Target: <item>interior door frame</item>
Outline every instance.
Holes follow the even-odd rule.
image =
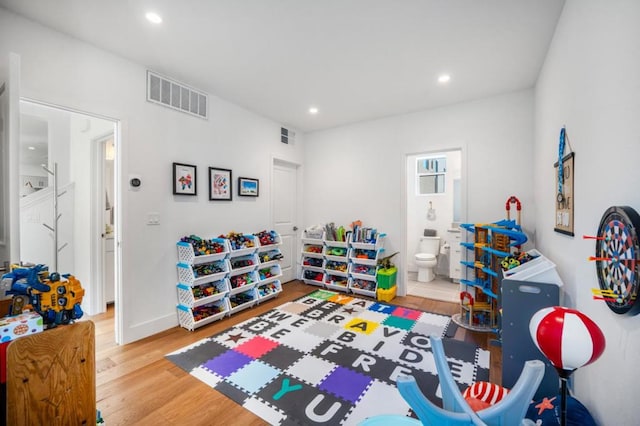
[[[273,155],[271,159],[270,176],[270,201],[269,222],[272,228],[275,228],[275,218],[274,212],[275,198],[274,191],[275,187],[274,182],[274,167],[279,164],[287,165],[295,167],[296,179],[296,202],[295,211],[296,219],[299,224],[295,225],[299,228],[296,231],[292,256],[293,280],[297,280],[300,275],[300,260],[298,255],[301,249],[301,244],[300,233],[302,228],[300,225],[303,215],[302,203],[300,202],[302,195],[302,164]]]
[[[112,122],[114,126],[113,134],[114,146],[114,173],[115,177],[114,190],[114,199],[116,208],[114,214],[114,258],[115,268],[114,272],[115,286],[115,324],[114,331],[116,344],[122,343],[123,330],[123,312],[119,307],[123,306],[121,298],[122,291],[121,268],[121,234],[120,225],[122,205],[120,185],[121,156],[120,155],[121,134],[122,123],[119,119],[91,112],[84,111],[27,97],[21,97],[20,100],[45,107],[56,109]],[[102,257],[102,239],[101,235],[102,225],[102,214],[99,210],[104,201],[99,203],[100,198],[96,194],[92,172],[91,181],[93,192],[90,202],[91,216],[90,228],[92,233],[91,240],[91,278],[88,283],[84,283],[89,295],[87,303],[91,312],[104,312],[106,305],[101,279],[100,286],[94,277],[103,273],[103,269],[97,270],[102,264],[96,265],[96,258]],[[93,170],[96,166],[96,143],[97,137],[91,140],[90,154]],[[99,213],[101,220],[96,220]],[[104,307],[99,310],[100,306]]]

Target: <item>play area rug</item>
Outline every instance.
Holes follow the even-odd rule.
[[[457,326],[446,316],[411,309],[325,290],[319,290],[243,322],[223,332],[166,355],[167,359],[273,425],[352,425],[376,414],[397,414],[415,416],[396,388],[395,379],[398,375],[414,375],[425,396],[441,406],[438,380],[428,337],[433,334],[442,336],[446,354],[454,376],[462,390],[476,381],[489,381],[489,352],[469,344],[445,337],[453,335]]]

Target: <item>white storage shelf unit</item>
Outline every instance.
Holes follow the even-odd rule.
[[[251,234],[242,235],[253,242],[253,247],[243,247],[233,250],[230,240],[223,238],[212,238],[205,241],[216,252],[212,254],[198,254],[191,243],[183,241],[177,243],[178,258],[177,269],[178,280],[177,287],[178,302],[177,309],[179,322],[182,327],[192,330],[252,306],[262,300],[275,297],[282,292],[282,285],[279,279],[282,275],[279,263],[282,257],[280,250],[281,237],[272,230],[273,243],[261,246],[258,238]],[[269,269],[264,279],[260,281],[259,269]]]
[[[377,263],[384,251],[383,246],[386,235],[375,233],[375,241],[364,241],[354,240],[354,234],[349,234],[349,241],[338,241],[326,240],[324,233],[322,239],[316,238],[311,238],[305,233],[302,239],[301,268],[302,274],[301,279],[308,284],[325,287],[339,291],[358,293],[375,298],[377,285]]]

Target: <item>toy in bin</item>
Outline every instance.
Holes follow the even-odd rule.
[[[0,284],[0,292],[4,292],[4,295],[13,295],[13,303],[10,309],[10,315],[16,315],[27,309],[32,309],[42,316],[46,328],[52,328],[60,324],[67,324],[83,316],[81,304],[85,291],[78,280],[70,274],[49,273],[47,266],[41,264],[30,267],[14,267],[11,272],[3,275]]]

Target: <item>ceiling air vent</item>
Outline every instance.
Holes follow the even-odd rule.
[[[152,102],[202,118],[208,119],[208,95],[202,92],[189,87],[183,84],[167,78],[151,71],[147,71],[147,101]]]
[[[295,132],[283,127],[281,127],[281,142],[285,144],[293,144],[295,141]]]

